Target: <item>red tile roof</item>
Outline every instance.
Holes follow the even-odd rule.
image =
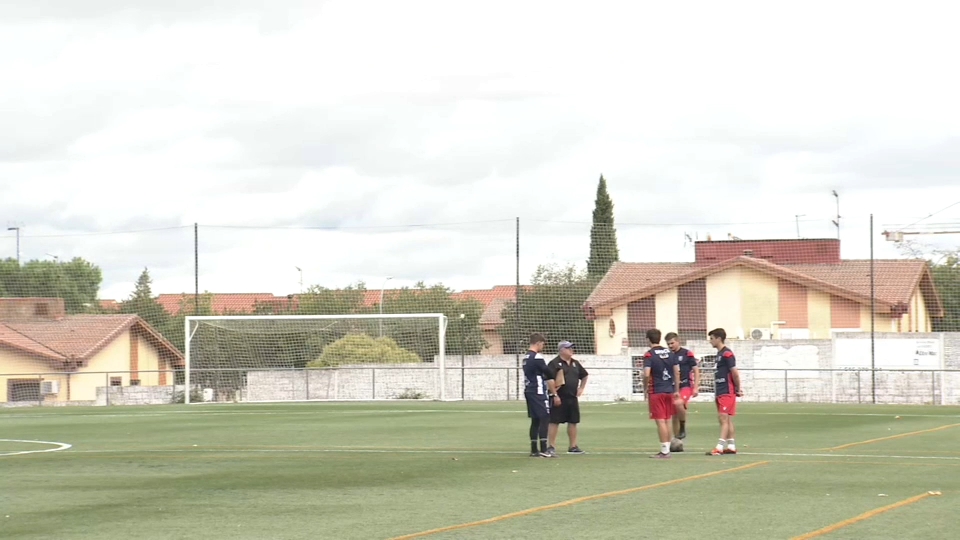
[[[135,315],[73,315],[58,319],[19,321],[0,321],[0,345],[15,349],[33,356],[52,361],[89,360],[124,332],[135,327],[143,332],[148,341],[160,349],[161,354],[173,358],[176,363],[183,363],[183,357],[179,351],[141,318]]]
[[[205,302],[205,297],[209,296],[212,311],[217,314],[222,314],[230,312],[241,313],[252,313],[258,303],[272,303],[281,299],[286,302],[288,297],[279,297],[269,293],[212,293],[207,295],[201,294],[201,302]],[[157,298],[158,303],[171,315],[179,314],[182,306],[192,307],[195,294],[160,294]]]
[[[815,264],[781,265],[750,257],[736,257],[709,266],[693,263],[615,263],[587,299],[585,306],[600,314],[606,314],[610,309],[717,273],[735,266],[744,266],[806,287],[865,304],[870,304],[869,271],[870,261],[849,260],[834,264]],[[943,316],[942,304],[933,285],[928,263],[922,260],[874,260],[877,308],[887,312],[909,302],[914,292],[919,287],[923,294],[930,314],[935,317]]]
[[[480,323],[489,326],[502,324],[501,312],[506,302],[515,298],[516,287],[512,285],[499,285],[489,289],[473,289],[450,293],[453,300],[474,299],[481,303],[484,308]],[[278,296],[268,293],[209,293],[214,314],[222,314],[227,312],[244,313],[252,313],[258,305],[270,305],[286,307],[291,300],[288,296]],[[178,315],[182,305],[191,308],[194,294],[162,294],[157,297],[158,302],[170,315]],[[381,290],[364,290],[361,302],[362,307],[373,307],[379,305]],[[402,289],[385,289],[383,294],[389,301],[390,295],[399,293]],[[298,303],[299,295],[292,295],[294,304]]]

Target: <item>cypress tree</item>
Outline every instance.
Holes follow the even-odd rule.
[[[591,230],[590,257],[587,264],[588,276],[598,278],[604,276],[614,262],[619,261],[619,252],[617,244],[616,231],[614,226],[613,203],[608,192],[606,179],[601,175],[599,181],[593,214],[593,218]]]

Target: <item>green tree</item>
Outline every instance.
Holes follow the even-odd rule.
[[[129,299],[123,302],[120,309],[121,313],[136,314],[161,333],[168,328],[171,316],[163,308],[152,293],[152,281],[148,269],[144,268],[136,282],[134,290]]]
[[[362,312],[364,295],[367,291],[363,281],[340,289],[331,289],[315,285],[308,288],[305,294],[299,296],[297,312],[302,315],[324,315],[357,314]]]
[[[960,251],[945,254],[939,261],[931,263],[931,271],[935,285],[944,307],[944,317],[940,319],[933,319],[933,331],[938,332],[960,332]]]
[[[601,174],[597,190],[590,237],[590,257],[587,263],[588,274],[593,277],[601,277],[607,272],[614,262],[619,261],[619,252],[617,243],[616,230],[614,226],[613,203],[607,189],[607,182]]]
[[[15,259],[7,259],[0,261],[0,296],[15,297],[29,297],[62,298],[68,314],[82,313],[97,307],[97,298],[102,279],[102,273],[99,267],[81,258],[75,258],[67,262],[34,260],[19,265]]]
[[[547,350],[555,352],[556,345],[559,341],[568,340],[576,343],[578,353],[592,354],[595,349],[595,344],[593,323],[585,318],[581,308],[598,281],[589,276],[587,272],[572,265],[561,267],[554,265],[540,265],[533,276],[531,286],[519,292],[520,312],[519,330],[515,324],[517,307],[516,303],[510,302],[505,306],[502,316],[506,322],[500,329],[505,353],[510,354],[523,350],[526,346],[526,340],[533,331],[543,333],[548,339]]]
[[[376,338],[366,334],[349,334],[326,346],[323,350],[319,358],[309,363],[307,367],[314,368],[330,367],[342,365],[420,363],[421,359],[417,354],[400,346],[397,342],[388,337]]]
[[[483,339],[480,321],[484,305],[474,299],[455,299],[452,291],[440,283],[429,287],[421,282],[410,288],[404,288],[386,293],[383,302],[383,314],[404,314],[439,313],[447,316],[448,322],[446,337],[445,350],[448,355],[461,354],[478,354],[489,344]],[[438,330],[434,320],[420,319],[386,319],[382,323],[383,334],[392,338],[411,350],[416,351],[426,361],[432,361],[434,356],[439,353],[438,340]],[[379,335],[380,329],[379,321],[374,321],[366,330],[374,335]],[[375,313],[379,312],[379,304],[369,311]],[[460,319],[462,313],[464,318]]]

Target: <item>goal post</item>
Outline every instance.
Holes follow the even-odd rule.
[[[408,314],[274,315],[189,316],[185,318],[183,403],[208,402],[348,401],[406,398],[447,400],[446,355],[447,316],[440,313]]]

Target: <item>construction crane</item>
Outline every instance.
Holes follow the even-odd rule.
[[[903,242],[904,236],[913,235],[935,235],[956,234],[960,234],[960,225],[939,230],[935,229],[924,231],[905,231],[901,230],[889,231],[884,231],[883,234],[887,241],[898,242],[896,243]]]

